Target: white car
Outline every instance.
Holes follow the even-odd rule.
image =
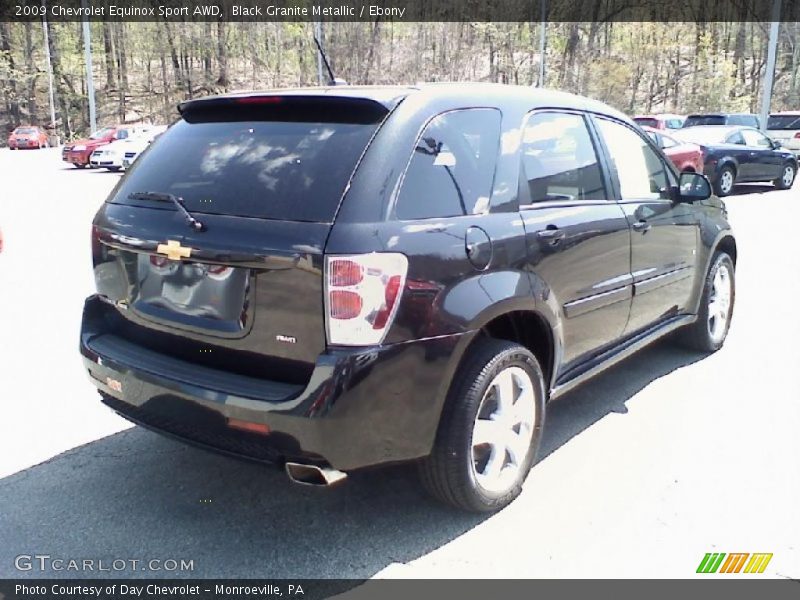
[[[153,135],[141,137],[132,140],[124,148],[124,153],[122,159],[122,168],[125,169],[129,168],[138,157],[152,142],[155,138],[166,130],[168,126],[160,126],[156,127],[157,131]]]
[[[800,111],[788,111],[784,112],[774,113],[769,116],[767,124],[767,132],[768,136],[780,142],[784,148],[800,156]]]
[[[135,149],[146,146],[159,134],[166,130],[166,126],[145,125],[130,129],[128,137],[103,146],[94,151],[90,157],[90,166],[97,168],[105,168],[111,171],[118,171],[126,167],[124,160],[125,155]]]

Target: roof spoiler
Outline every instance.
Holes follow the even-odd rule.
[[[226,120],[276,120],[318,122],[335,122],[361,124],[375,123],[383,120],[391,108],[374,99],[351,95],[282,93],[278,92],[265,92],[230,95],[215,96],[185,101],[178,105],[178,110],[184,119],[191,122]]]

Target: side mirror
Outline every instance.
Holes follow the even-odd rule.
[[[705,175],[693,172],[682,172],[680,176],[679,183],[677,190],[676,199],[679,202],[694,202],[708,199],[712,194],[712,188],[709,180]]]
[[[780,140],[773,139],[771,142],[772,149],[776,149],[776,150],[782,147],[783,145],[781,141]]]

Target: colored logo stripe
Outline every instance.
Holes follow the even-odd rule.
[[[720,573],[739,573],[741,570],[749,554],[750,553],[730,553],[722,566]]]
[[[696,573],[716,573],[725,556],[725,553],[706,553],[703,559],[697,569]]]
[[[753,554],[744,571],[746,573],[763,573],[771,559],[773,555],[772,553],[760,553],[756,554]]]

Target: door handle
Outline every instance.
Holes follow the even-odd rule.
[[[547,241],[551,244],[556,244],[565,238],[565,232],[557,228],[548,228],[543,230],[537,231],[536,236],[542,240]]]
[[[651,229],[651,225],[647,221],[643,220],[639,220],[632,225],[633,230],[644,233]]]

